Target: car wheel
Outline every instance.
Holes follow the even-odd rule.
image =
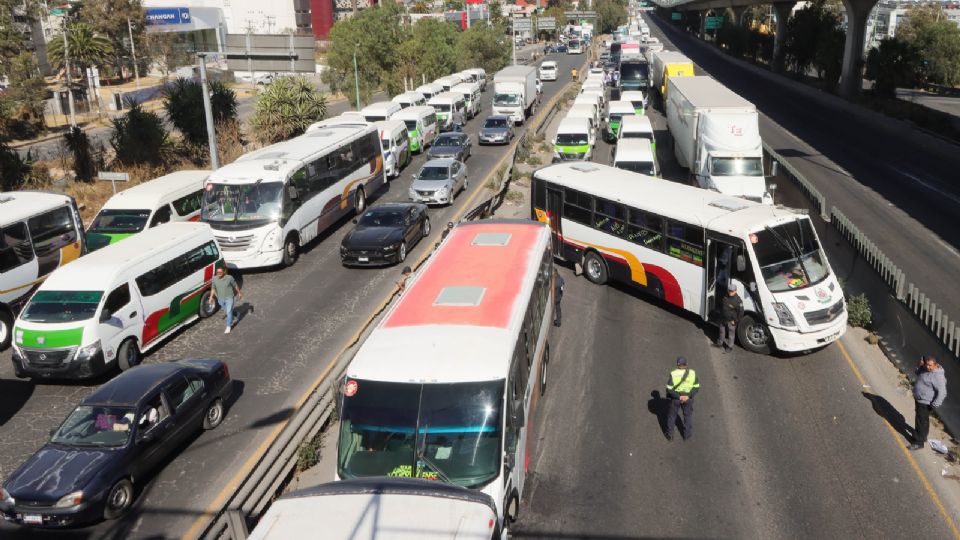
[[[282,265],[285,267],[290,267],[298,260],[299,254],[299,247],[297,237],[291,234],[286,240],[283,248]]]
[[[216,428],[222,423],[224,416],[224,406],[221,399],[217,398],[209,405],[204,415],[203,424],[203,430],[211,430]]]
[[[397,264],[399,264],[406,260],[407,260],[407,242],[400,242],[400,249],[397,250]]]
[[[421,225],[422,238],[428,238],[431,228],[431,226],[429,218],[425,218]]]
[[[4,310],[0,310],[0,350],[4,350],[9,347],[12,340],[12,327],[13,319],[10,313],[9,313]]]
[[[142,360],[141,353],[136,342],[133,338],[129,338],[121,344],[117,353],[117,358],[118,364],[121,370],[125,371],[139,364]]]
[[[212,292],[209,290],[202,295],[198,314],[200,318],[207,318],[216,313],[218,306],[216,302],[211,302]]]
[[[737,324],[736,332],[740,344],[746,349],[752,352],[765,355],[771,353],[771,345],[772,339],[769,330],[762,320],[755,319],[753,315],[745,315]]]
[[[596,252],[590,251],[585,255],[583,265],[583,270],[588,280],[597,285],[602,285],[606,283],[608,275],[607,267],[605,262]]]
[[[105,500],[103,516],[105,520],[113,520],[118,518],[124,514],[129,508],[133,501],[134,493],[133,486],[129,479],[124,478],[118,481],[111,487]]]
[[[358,215],[362,214],[366,208],[366,201],[365,194],[362,188],[357,188],[355,198],[355,213]]]

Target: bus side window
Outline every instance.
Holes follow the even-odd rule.
[[[179,216],[184,217],[200,210],[201,206],[201,201],[202,189],[171,202],[175,211]]]
[[[70,207],[61,207],[28,219],[28,226],[37,256],[42,256],[57,250],[76,241],[77,233],[73,222]]]
[[[22,265],[33,260],[34,256],[27,233],[27,229],[24,223],[14,223],[0,230],[0,273],[5,272]]]

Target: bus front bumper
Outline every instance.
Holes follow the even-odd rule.
[[[228,267],[232,269],[262,268],[277,265],[281,263],[283,259],[283,249],[275,251],[255,251],[243,253],[239,253],[227,251],[222,251],[224,259]]]
[[[843,315],[834,320],[829,326],[815,331],[803,333],[793,330],[786,330],[774,327],[768,327],[776,348],[784,352],[800,352],[820,348],[838,340],[846,331],[847,315],[845,311]]]

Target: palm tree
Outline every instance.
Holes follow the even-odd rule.
[[[201,146],[207,142],[207,134],[201,84],[194,80],[179,78],[164,90],[164,107],[170,121],[183,135],[190,144]],[[236,120],[237,114],[237,99],[235,93],[221,81],[210,81],[209,85],[211,105],[214,123],[218,125]]]
[[[255,112],[251,120],[251,125],[254,129],[254,137],[264,143],[279,142],[304,133],[309,125],[324,118],[327,112],[327,102],[316,86],[303,76],[290,76],[276,79],[264,89],[257,102]]]
[[[110,58],[113,51],[113,45],[108,37],[93,30],[89,25],[82,23],[74,23],[70,28],[68,33],[69,55],[73,67],[78,68],[85,72],[85,68],[103,63]],[[59,34],[52,39],[47,48],[48,61],[55,67],[64,68],[64,42],[63,35]]]

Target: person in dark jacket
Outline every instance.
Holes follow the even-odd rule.
[[[914,387],[915,413],[915,421],[913,442],[909,445],[909,449],[914,450],[922,449],[926,442],[929,430],[929,416],[934,409],[942,405],[947,394],[945,371],[933,356],[926,356],[920,360],[916,373],[917,378]]]
[[[554,307],[555,311],[554,326],[558,327],[561,326],[561,301],[563,294],[564,280],[557,270],[555,268],[554,275]]]
[[[720,332],[717,340],[714,345],[717,347],[723,347],[724,352],[730,352],[733,347],[736,331],[736,326],[738,322],[744,315],[744,310],[742,301],[738,294],[735,284],[731,281],[728,286],[727,295],[722,298],[720,302]]]
[[[674,429],[678,414],[678,409],[682,410],[683,418],[681,436],[686,440],[692,437],[693,417],[694,410],[693,399],[701,386],[695,370],[688,368],[686,358],[681,356],[676,359],[677,368],[671,371],[666,387],[666,394],[670,401],[669,405],[665,435],[667,440],[672,440]]]

